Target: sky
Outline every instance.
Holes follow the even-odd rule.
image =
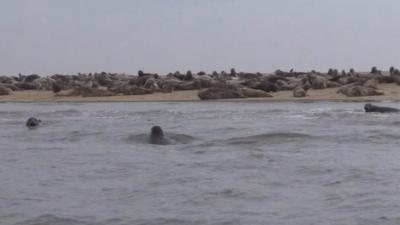
[[[396,0],[0,0],[0,75],[30,74],[35,73],[48,75],[57,73],[66,74],[97,72],[102,71],[135,74],[139,71],[162,73],[191,70],[195,72],[200,71],[229,71],[233,66],[237,71],[260,72],[272,72],[278,69],[287,70],[306,71],[314,69],[324,71],[330,68],[345,69],[353,68],[367,72],[373,66],[383,69],[393,66],[400,66],[400,17],[398,13],[400,1]]]

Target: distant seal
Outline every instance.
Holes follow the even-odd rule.
[[[53,93],[58,93],[62,90],[61,86],[56,83],[53,83],[52,86]]]
[[[395,108],[387,107],[382,107],[378,106],[368,103],[364,105],[365,112],[369,112],[386,113],[393,113],[400,112],[400,110]]]
[[[31,117],[27,120],[26,125],[29,128],[34,128],[38,127],[41,122],[42,121],[38,119],[33,117]]]
[[[164,135],[164,133],[161,127],[159,126],[153,126],[151,129],[150,138],[150,142],[151,144],[162,145],[166,145],[171,143],[171,141],[167,139]]]

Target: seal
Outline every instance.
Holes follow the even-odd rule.
[[[38,119],[33,117],[31,117],[27,120],[26,125],[29,128],[34,128],[38,127],[41,122],[42,121]]]
[[[386,113],[393,113],[400,112],[400,109],[393,108],[389,107],[382,107],[378,106],[368,103],[364,105],[365,112],[369,112]]]
[[[171,144],[171,141],[164,136],[164,133],[161,127],[159,126],[153,126],[151,129],[150,138],[150,142],[151,144],[160,145],[166,145]]]

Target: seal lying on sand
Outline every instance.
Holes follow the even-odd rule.
[[[31,117],[27,120],[26,125],[29,128],[34,128],[38,127],[41,122],[42,121],[38,119],[33,117]]]
[[[400,110],[395,108],[387,107],[382,107],[378,106],[368,103],[364,105],[365,112],[370,112],[387,113],[391,113],[400,112]]]
[[[171,141],[164,136],[164,133],[161,127],[159,126],[153,126],[151,129],[150,140],[150,144],[162,145],[166,145],[171,144]]]

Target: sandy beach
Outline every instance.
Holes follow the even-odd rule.
[[[18,91],[14,92],[10,95],[0,96],[0,102],[151,102],[174,101],[200,101],[197,95],[198,90],[192,90],[190,91],[177,91],[170,93],[164,93],[158,92],[153,94],[143,95],[127,95],[103,97],[84,97],[78,96],[64,97],[54,96],[53,92],[49,91]],[[309,90],[307,96],[302,98],[296,98],[292,97],[292,91],[282,91],[271,93],[274,97],[270,98],[256,98],[234,99],[229,99],[217,100],[220,101],[385,101],[383,100],[392,101],[396,101],[400,100],[400,86],[395,84],[380,84],[378,90],[384,93],[384,95],[378,96],[352,97],[348,97],[337,93],[338,88],[333,88],[318,90]]]

